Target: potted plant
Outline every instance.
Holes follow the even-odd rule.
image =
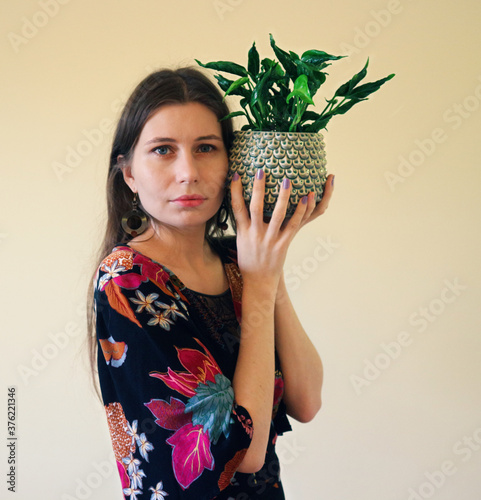
[[[368,60],[362,70],[338,88],[320,113],[307,109],[314,104],[313,98],[328,76],[325,70],[331,63],[344,57],[331,55],[319,50],[308,50],[300,56],[292,51],[286,52],[276,45],[274,38],[270,34],[270,44],[277,59],[260,58],[254,42],[248,53],[247,68],[233,62],[221,61],[205,63],[195,60],[200,66],[238,77],[233,79],[218,73],[214,75],[220,87],[225,93],[224,98],[229,95],[239,96],[242,110],[231,112],[225,119],[243,115],[247,121],[236,134],[230,154],[229,182],[236,171],[242,179],[246,201],[250,200],[254,177],[258,168],[263,168],[266,176],[266,191],[264,203],[265,215],[271,215],[277,198],[280,182],[285,176],[291,180],[292,190],[287,215],[292,215],[300,199],[315,189],[317,202],[322,198],[323,188],[327,176],[324,140],[321,133],[333,116],[345,113],[356,104],[367,99],[369,95],[377,91],[384,83],[392,78],[394,74],[373,82],[360,84],[367,74]]]

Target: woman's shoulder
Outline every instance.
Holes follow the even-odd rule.
[[[132,321],[138,326],[155,325],[159,324],[164,330],[170,330],[176,319],[181,318],[187,320],[187,306],[188,302],[182,290],[182,284],[161,265],[130,247],[125,245],[120,245],[113,248],[110,254],[105,257],[100,264],[94,285],[95,289],[94,296],[96,303],[105,306],[110,306],[106,310],[113,310]]]
[[[98,267],[98,271],[96,281],[98,290],[103,291],[108,283],[113,282],[122,288],[134,290],[149,282],[159,287],[161,291],[166,292],[171,295],[178,286],[176,278],[170,274],[170,272],[159,263],[144,255],[129,246],[124,244],[115,246],[110,253],[101,262]]]
[[[97,279],[100,289],[102,289],[102,281],[106,281],[126,275],[133,274],[137,271],[135,269],[136,253],[132,248],[126,245],[115,245],[108,255],[103,258],[98,266]]]
[[[112,269],[112,268],[124,271],[132,269],[133,265],[133,261],[135,254],[134,250],[130,247],[126,245],[117,245],[113,247],[109,254],[102,259],[98,267],[102,271],[108,271]]]

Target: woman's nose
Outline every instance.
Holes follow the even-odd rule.
[[[177,173],[177,178],[179,182],[188,183],[198,182],[199,179],[198,174],[198,170],[195,159],[191,153],[186,153],[180,157],[178,163],[176,167]]]

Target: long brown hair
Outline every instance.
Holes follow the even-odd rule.
[[[164,69],[152,73],[139,83],[128,100],[122,112],[115,131],[110,157],[107,181],[107,220],[105,234],[96,259],[96,267],[111,251],[115,245],[126,243],[132,238],[124,232],[121,226],[122,216],[132,208],[133,193],[124,181],[118,159],[119,155],[128,163],[131,159],[133,152],[145,123],[160,107],[167,104],[197,102],[203,104],[215,114],[219,120],[229,114],[229,110],[216,86],[202,73],[196,69],[188,67],[174,70]],[[92,379],[96,392],[100,397],[96,374],[97,345],[93,304],[93,287],[89,286],[87,297],[87,340]],[[233,138],[232,120],[224,120],[220,122],[224,145],[229,151]],[[206,224],[206,238],[220,235],[223,231],[216,225],[216,215]],[[228,208],[228,215],[232,223],[232,215]]]

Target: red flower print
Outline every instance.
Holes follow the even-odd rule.
[[[170,398],[170,404],[163,400],[157,399],[153,399],[148,403],[144,403],[145,405],[152,413],[156,418],[155,423],[165,429],[172,430],[176,430],[188,423],[191,423],[192,413],[185,413],[185,404],[181,401],[175,398]]]
[[[154,372],[150,374],[153,377],[159,378],[169,387],[190,398],[195,395],[195,390],[200,382],[205,385],[206,381],[215,382],[215,375],[220,374],[221,371],[217,363],[205,346],[197,339],[195,339],[203,348],[207,355],[195,349],[187,348],[177,349],[178,356],[180,363],[189,371],[185,372],[176,372],[168,368],[168,373],[162,373]]]

